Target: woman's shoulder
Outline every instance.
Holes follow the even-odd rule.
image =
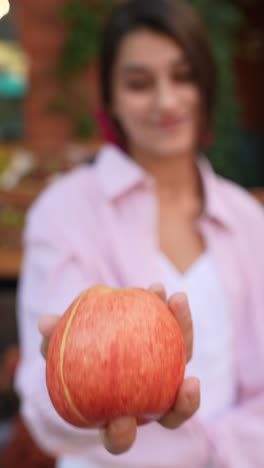
[[[263,207],[250,190],[243,187],[232,181],[227,179],[220,176],[217,176],[223,191],[225,192],[227,197],[231,196],[231,200],[238,206],[242,206],[247,211],[253,209],[254,213],[259,216],[263,217],[264,212]]]
[[[237,223],[244,226],[245,231],[255,231],[259,228],[264,234],[264,208],[263,206],[250,191],[242,187],[236,183],[220,176],[217,176],[220,194],[226,205],[227,209]]]
[[[67,202],[72,202],[77,199],[87,196],[94,188],[94,179],[92,165],[84,163],[70,170],[49,183],[34,201],[31,208],[34,209],[39,209],[48,205],[59,205],[61,208],[61,204],[65,206]]]
[[[243,231],[252,231],[257,225],[262,231],[264,234],[264,208],[260,203],[253,195],[250,191],[244,188],[233,181],[223,177],[215,172],[207,158],[200,158],[199,165],[204,185],[205,193],[208,204],[211,208],[212,214],[217,216],[234,231],[243,229]]]
[[[56,180],[52,182],[39,194],[30,207],[27,214],[27,221],[45,219],[49,220],[56,219],[61,220],[65,218],[69,219],[71,215],[76,215],[81,213],[84,207],[86,207],[86,213],[96,197],[96,181],[93,172],[93,166],[85,163],[73,169],[61,176]]]

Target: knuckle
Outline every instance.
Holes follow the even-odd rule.
[[[48,340],[44,338],[41,343],[40,350],[41,353],[44,358],[46,359],[48,350]]]
[[[192,344],[188,344],[187,342],[186,350],[186,354],[187,362],[188,362],[192,359],[193,355],[193,348]]]

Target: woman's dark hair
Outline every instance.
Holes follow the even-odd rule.
[[[216,67],[205,29],[199,16],[188,6],[180,0],[125,0],[116,5],[113,10],[110,18],[107,23],[102,40],[100,67],[101,90],[103,102],[106,109],[110,108],[112,95],[112,77],[113,67],[115,63],[121,42],[126,34],[144,28],[164,34],[171,38],[183,49],[191,66],[194,79],[200,89],[203,101],[207,126],[211,125],[214,114],[216,91]]]

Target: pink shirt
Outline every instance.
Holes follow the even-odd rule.
[[[42,448],[56,455],[70,453],[80,454],[105,467],[154,467],[197,468],[212,462],[216,468],[264,468],[264,224],[263,210],[245,191],[215,175],[206,160],[201,160],[200,167],[205,192],[206,208],[198,224],[224,283],[232,309],[233,346],[237,387],[236,402],[233,408],[209,422],[202,422],[197,415],[177,430],[169,431],[154,423],[139,429],[138,439],[130,452],[114,458],[102,446],[97,431],[77,429],[64,422],[57,414],[50,403],[45,382],[45,363],[39,351],[41,337],[36,329],[40,316],[47,313],[63,313],[74,297],[82,290],[98,282],[120,287],[133,286],[146,287],[160,279],[157,258],[158,247],[157,230],[157,205],[154,182],[141,168],[114,146],[103,147],[93,165],[84,165],[72,171],[45,191],[34,204],[28,214],[24,239],[25,255],[18,299],[18,314],[22,355],[16,378],[16,387],[22,399],[22,414],[33,435]]]

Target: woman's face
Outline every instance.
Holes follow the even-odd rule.
[[[195,154],[200,136],[201,116],[201,97],[198,87],[192,80],[192,70],[182,50],[173,40],[166,36],[147,29],[143,29],[128,34],[121,43],[117,59],[113,70],[112,113],[119,122],[126,135],[129,149],[132,155],[137,153],[150,154],[156,157],[163,157]]]

